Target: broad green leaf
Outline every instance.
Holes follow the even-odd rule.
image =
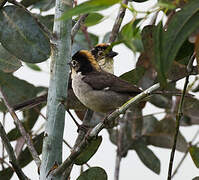
[[[72,9],[63,14],[61,18],[59,19],[61,20],[65,20],[71,18],[73,16],[85,13],[88,13],[101,10],[108,8],[113,5],[120,2],[122,0],[107,0],[109,1],[105,0],[89,0],[91,1],[87,1],[81,4],[80,4]]]
[[[22,65],[20,61],[14,56],[12,55],[0,44],[0,70],[4,72],[13,72],[20,68]]]
[[[38,18],[41,23],[44,24],[52,33],[53,29],[54,19],[54,15],[48,15],[44,16],[40,15],[37,15]]]
[[[102,137],[100,136],[96,138],[97,139],[92,140],[92,142],[86,147],[85,148],[82,152],[76,159],[74,162],[76,165],[82,165],[84,164],[95,154],[99,147],[102,141]]]
[[[50,44],[49,40],[44,32],[42,31],[37,23],[34,18],[22,9],[18,7],[14,6],[4,6],[0,11],[0,41],[4,48],[19,59],[26,62],[33,63],[38,63],[44,61],[48,59],[50,55]]]
[[[26,63],[27,66],[31,69],[35,71],[41,71],[41,69],[38,65],[29,63]]]
[[[82,173],[81,174],[77,179],[78,180],[107,180],[108,178],[106,173],[105,170],[99,167],[92,167]]]
[[[168,116],[169,117],[167,117],[160,121],[159,120],[157,125],[156,123],[153,130],[151,128],[150,132],[148,132],[145,134],[147,138],[147,143],[158,147],[168,148],[172,148],[173,142],[173,138],[175,133],[175,129],[176,125],[174,119]],[[181,152],[185,152],[187,149],[187,143],[185,139],[181,133],[179,132],[176,149]]]
[[[9,104],[12,106],[22,102],[25,100],[35,97],[37,93],[37,88],[33,86],[33,85],[29,83],[24,80],[19,79],[11,74],[9,73],[4,73],[0,71],[0,86],[3,92],[7,97]]]
[[[190,148],[189,146],[189,152],[196,167],[199,168],[199,147],[195,146],[191,146]]]
[[[171,9],[175,9],[176,7],[174,4],[174,3],[168,1],[160,0],[158,2],[158,6],[160,6],[162,8]]]
[[[165,86],[166,85],[166,81],[165,68],[163,62],[163,56],[161,50],[162,52],[162,47],[163,41],[162,43],[163,29],[161,21],[155,29],[153,34],[154,42],[154,57],[153,61],[154,61],[153,63],[157,71],[158,75],[159,83],[160,81],[161,85]]]
[[[138,67],[134,69],[121,75],[120,78],[129,82],[133,84],[137,84],[142,77],[144,75],[145,71],[144,67]]]
[[[86,18],[85,22],[83,23],[87,26],[92,26],[97,24],[101,22],[101,21],[104,17],[102,14],[98,13],[90,13]]]
[[[126,46],[134,52],[139,51],[139,52],[143,51],[143,45],[141,40],[141,36],[140,31],[138,26],[137,28],[137,24],[143,19],[138,19],[131,21],[122,27],[121,31],[119,35],[119,41],[123,42]]]
[[[197,0],[193,0],[188,3],[180,10],[179,10],[171,20],[166,31],[163,33],[160,32],[162,31],[158,25],[154,38],[155,40],[155,59],[154,64],[156,65],[156,69],[158,73],[159,80],[163,86],[164,85],[166,84],[166,74],[170,68],[177,55],[178,52],[185,41],[191,33],[199,27],[199,1]]]
[[[150,169],[157,174],[161,173],[160,172],[160,161],[157,157],[146,145],[143,141],[137,141],[137,143],[133,146],[135,146],[135,150],[141,161]]]
[[[78,50],[83,49],[90,49],[90,46],[91,44],[91,47],[94,47],[97,43],[98,45],[98,36],[95,35],[91,33],[88,33],[88,34],[90,41],[90,45],[89,44],[89,43],[86,38],[84,33],[80,31],[81,32],[79,32],[76,34],[72,48],[72,54],[76,53]]]

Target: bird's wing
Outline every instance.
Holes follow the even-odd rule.
[[[116,92],[132,94],[137,94],[141,92],[142,92],[139,88],[131,84],[126,81],[123,80],[112,74],[105,72],[96,72],[98,71],[90,73],[85,76],[84,75],[83,81],[90,85],[93,89],[98,90],[111,90]]]

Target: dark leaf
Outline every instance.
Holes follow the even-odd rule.
[[[104,16],[102,14],[98,13],[90,13],[87,17],[84,23],[85,23],[86,26],[92,26],[97,24],[100,23]]]
[[[189,152],[196,167],[199,168],[199,148],[196,146],[192,146],[190,147],[189,148]]]
[[[95,154],[99,147],[102,141],[102,137],[100,136],[99,135],[96,139],[92,140],[92,141],[81,153],[76,159],[74,162],[76,165],[80,165],[84,164]]]
[[[6,6],[0,10],[0,27],[4,27],[0,29],[0,40],[4,48],[21,60],[26,62],[33,63],[38,63],[44,61],[48,59],[50,55],[50,44],[49,40],[45,34],[44,34],[35,20],[35,19],[22,9],[18,7],[14,6]]]
[[[145,70],[143,67],[138,67],[134,69],[121,75],[120,78],[129,82],[133,84],[137,84],[144,74]]]
[[[41,11],[47,11],[51,9],[55,6],[55,0],[41,0],[37,2],[33,4],[32,3],[32,8],[39,9]]]
[[[150,169],[157,174],[161,173],[160,172],[160,161],[156,156],[146,145],[143,141],[137,141],[137,143],[133,146],[135,146],[135,150],[141,161]]]
[[[21,3],[23,5],[26,7],[28,7],[40,1],[43,1],[41,0],[22,0]]]
[[[72,54],[76,53],[78,50],[83,49],[90,49],[89,45],[84,33],[80,32],[78,32],[75,37],[72,49]],[[89,38],[91,43],[92,48],[93,47],[97,44],[98,44],[98,36],[95,35],[91,33],[88,33]]]
[[[153,39],[154,43],[154,54],[153,63],[155,67],[158,74],[158,78],[160,83],[161,83],[162,86],[165,86],[166,85],[166,81],[165,68],[163,62],[162,50],[162,46],[163,42],[162,43],[163,33],[163,29],[161,21],[156,28],[155,27],[153,35],[154,41]]]
[[[90,179],[95,180],[107,180],[108,178],[106,173],[105,170],[99,167],[94,167],[90,168],[82,173],[81,174],[77,179],[78,180],[92,180]]]
[[[171,148],[173,144],[173,139],[175,132],[175,126],[176,128],[175,122],[172,117],[167,117],[163,119],[153,126],[154,128],[153,132],[152,129],[148,132],[145,134],[143,134],[147,136],[147,143],[156,146],[166,148]],[[182,152],[185,152],[187,149],[187,143],[185,139],[182,135],[183,134],[179,133],[178,136],[176,149]]]
[[[44,16],[40,15],[37,15],[37,16],[41,23],[45,25],[51,32],[53,31],[54,17],[54,15],[48,15]]]
[[[97,11],[109,8],[111,6],[119,2],[121,0],[108,0],[110,1],[104,0],[89,0],[91,1],[87,1],[81,4],[80,4],[72,9],[68,11],[65,13],[64,14],[60,19],[61,20],[65,20],[71,18],[73,16],[86,13]]]
[[[0,70],[6,72],[13,72],[20,68],[22,65],[20,61],[14,56],[12,55],[0,44]]]
[[[8,101],[10,104],[12,106],[24,101],[25,100],[35,97],[37,93],[37,88],[35,87],[31,84],[23,80],[21,80],[9,73],[4,73],[0,71],[0,87],[1,87],[3,92],[6,96],[8,99]]]
[[[154,63],[156,67],[158,74],[159,79],[162,84],[162,85],[166,84],[166,74],[170,68],[178,53],[183,44],[190,34],[199,27],[199,20],[198,22],[199,14],[199,1],[197,0],[192,0],[184,6],[181,10],[177,12],[170,22],[167,29],[164,33],[160,33],[162,32],[159,25],[158,27],[154,34],[155,44],[155,59]]]
[[[160,108],[169,109],[171,108],[172,102],[171,98],[169,98],[165,96],[157,94],[154,95],[154,94],[149,98],[149,102],[156,106]]]

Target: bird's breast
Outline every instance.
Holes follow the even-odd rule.
[[[72,77],[72,87],[75,94],[80,101],[87,107],[92,110],[96,112],[100,112],[104,113],[109,112],[116,109],[118,107],[119,107],[126,102],[129,98],[129,96],[127,95],[111,91],[110,91],[108,87],[103,89],[104,90],[95,90],[89,85],[82,80],[82,79],[84,76],[80,74],[77,74]]]

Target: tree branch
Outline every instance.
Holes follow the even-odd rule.
[[[4,129],[3,125],[2,125],[0,121],[0,134],[2,141],[4,144],[9,157],[9,161],[12,165],[13,168],[17,175],[20,180],[28,180],[27,176],[24,174],[17,161],[16,157],[14,153],[14,151],[11,145]]]
[[[116,19],[111,33],[109,40],[110,43],[114,42],[116,40],[119,30],[125,14],[126,9],[125,7],[121,5]],[[122,3],[123,4],[127,5],[128,4],[128,0],[123,0]]]
[[[107,122],[108,124],[114,122],[114,121],[120,114],[124,114],[127,109],[132,105],[138,102],[149,95],[154,91],[160,88],[160,84],[158,83],[157,83],[144,91],[138,95],[131,99],[122,106],[116,110],[108,116],[104,118],[104,120],[96,125],[90,132],[81,142],[72,152],[66,160],[57,168],[53,171],[50,173],[54,176],[56,176],[62,174],[74,161],[77,157],[82,151],[90,142],[94,137],[96,137],[101,130],[106,127]],[[168,80],[168,84],[170,82],[172,82]]]
[[[9,112],[14,120],[14,121],[22,136],[25,138],[27,146],[36,164],[38,168],[40,168],[41,162],[41,161],[37,153],[37,152],[34,147],[30,136],[26,131],[18,117],[12,108],[9,104],[9,103],[6,96],[4,94],[0,86],[0,93],[1,97],[3,100],[5,104],[8,109]]]
[[[52,49],[51,64],[51,71],[50,69],[51,74],[49,87],[48,91],[47,106],[47,120],[46,124],[42,155],[42,161],[40,179],[43,180],[47,180],[51,179],[50,175],[48,175],[53,167],[58,164],[62,164],[62,155],[63,135],[65,119],[65,107],[62,102],[66,100],[68,93],[68,88],[67,88],[69,76],[69,71],[70,71],[68,63],[71,59],[71,36],[72,20],[70,19],[66,21],[57,21],[65,12],[72,8],[72,0],[56,0],[55,11],[55,17],[53,31],[55,38],[51,40],[53,45]],[[59,175],[57,178],[53,178],[55,180],[62,179]]]
[[[85,20],[88,15],[89,14],[85,14],[81,16],[80,16],[78,21],[77,22],[73,27],[71,33],[71,37],[72,41],[73,41],[76,34],[80,28],[82,24],[83,24]]]
[[[169,164],[168,175],[167,179],[170,180],[171,180],[172,175],[172,171],[174,158],[175,152],[177,142],[178,132],[179,134],[180,121],[183,115],[183,107],[184,99],[186,91],[189,81],[189,75],[188,76],[187,74],[185,81],[183,91],[178,109],[178,111],[176,117],[176,128],[174,138],[174,142],[173,144],[171,153],[170,158]],[[190,74],[192,72],[193,66],[193,62],[195,58],[195,54],[193,54],[189,61],[188,65],[187,66],[187,70],[188,74]]]

